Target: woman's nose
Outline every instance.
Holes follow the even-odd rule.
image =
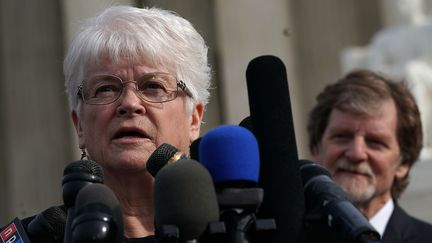
[[[144,114],[146,110],[143,100],[140,98],[138,92],[137,94],[136,84],[131,82],[127,84],[123,84],[125,85],[121,96],[119,99],[120,103],[117,108],[117,114],[122,116],[126,115],[130,115],[137,114],[137,115]]]

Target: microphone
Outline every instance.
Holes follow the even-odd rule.
[[[165,143],[161,145],[150,155],[150,156],[147,162],[146,167],[150,174],[154,177],[155,177],[159,170],[166,165],[172,163],[176,162],[181,159],[187,159],[187,156],[185,155],[175,147],[169,144]]]
[[[304,199],[301,180],[299,172],[298,158],[287,78],[285,66],[281,60],[274,56],[260,56],[250,61],[246,70],[246,74],[250,113],[253,126],[253,131],[258,141],[259,146],[261,166],[260,175],[260,184],[264,190],[265,194],[262,205],[258,214],[264,217],[275,218],[277,226],[277,232],[266,242],[302,242],[303,232],[303,225],[299,222],[303,222],[304,210]]]
[[[199,161],[199,145],[202,138],[200,137],[198,138],[191,143],[190,147],[189,151],[190,149],[190,158],[195,160]]]
[[[201,140],[199,146],[199,162],[204,165],[210,173],[216,186],[227,183],[246,183],[256,187],[258,182],[260,165],[259,160],[259,152],[257,140],[253,134],[248,130],[242,127],[233,125],[224,125],[211,129]],[[238,187],[244,187],[242,184]]]
[[[247,129],[253,133],[254,133],[253,125],[252,120],[253,119],[249,116],[245,117],[239,124],[239,126],[243,127]]]
[[[219,220],[219,210],[215,191],[210,174],[201,164],[196,161],[189,159],[184,159],[176,163],[168,164],[161,169],[156,175],[154,185],[154,196],[156,236],[159,242],[197,242],[197,239],[204,233],[211,222],[215,222]]]
[[[21,220],[17,218],[14,219],[14,220],[1,230],[0,231],[0,236],[1,242],[6,243],[13,243],[17,242],[22,243],[31,243],[27,234],[27,233],[24,228]]]
[[[62,243],[64,238],[65,225],[66,221],[66,208],[63,204],[62,206],[53,206],[45,210],[32,219],[28,224],[26,228],[28,235],[32,243]]]
[[[75,217],[73,220],[71,228],[71,242],[76,243],[121,243],[123,236],[123,222],[122,215],[118,200],[112,191],[105,184],[89,184],[81,189],[76,197],[75,208]]]
[[[65,228],[64,243],[71,243],[71,227],[72,221],[74,217],[74,212],[75,200],[77,195],[81,189],[87,185],[94,183],[103,183],[103,172],[102,168],[99,164],[94,161],[90,160],[79,160],[70,163],[64,170],[62,183],[63,187],[63,200],[65,205],[67,209],[67,215]]]
[[[38,215],[21,220],[16,217],[10,224],[3,228],[0,227],[0,242],[18,242],[29,243],[27,242],[36,243],[63,243],[64,229],[66,218],[66,210],[64,206],[54,206],[47,209]]]
[[[210,130],[201,140],[199,147],[200,162],[206,167],[212,176],[217,192],[218,202],[221,209],[221,219],[227,227],[228,239],[224,241],[236,243],[245,243],[253,240],[257,240],[259,236],[257,233],[264,233],[264,230],[272,230],[276,227],[272,219],[256,219],[255,213],[257,212],[263,199],[264,192],[262,188],[258,188],[259,170],[260,166],[259,157],[258,143],[254,135],[247,129],[239,126],[231,125],[225,125]]]
[[[370,242],[380,242],[380,235],[370,224],[366,217],[357,210],[351,202],[345,192],[338,186],[334,183],[329,172],[321,166],[313,162],[301,159],[300,164],[301,164],[300,171],[304,186],[304,191],[306,202],[306,208],[310,210],[318,208],[322,216],[321,221],[331,229],[345,242],[363,243]]]

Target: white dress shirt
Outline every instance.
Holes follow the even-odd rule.
[[[373,227],[377,230],[380,235],[383,236],[383,234],[391,216],[394,209],[394,204],[393,199],[389,199],[386,203],[369,221]]]

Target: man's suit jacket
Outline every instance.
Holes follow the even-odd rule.
[[[432,225],[417,219],[409,215],[399,206],[395,203],[394,210],[390,218],[382,237],[382,243],[432,243]]]

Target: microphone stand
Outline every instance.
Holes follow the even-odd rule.
[[[220,221],[209,223],[206,229],[198,239],[194,239],[183,242],[180,241],[180,231],[178,226],[170,224],[162,225],[156,228],[156,237],[157,243],[218,243],[222,242],[231,243],[264,243],[268,242],[270,234],[276,230],[276,224],[274,219],[257,219],[256,214],[262,202],[264,190],[261,188],[231,188],[218,189],[218,202],[220,209]]]
[[[235,243],[250,243],[248,233],[253,225],[256,218],[255,214],[242,210],[234,209],[230,209],[222,213],[221,217],[225,224],[228,231],[228,242]]]
[[[264,191],[262,188],[224,188],[218,191],[218,202],[221,209],[220,220],[225,223],[226,231],[226,236],[227,238],[225,242],[234,243],[251,243],[266,242],[264,238],[267,234],[276,230],[275,219],[257,219],[256,214],[262,202]],[[260,240],[262,237],[263,241]]]
[[[180,232],[179,233],[179,229],[176,225],[166,224],[168,225],[163,225],[158,228],[156,234],[156,242],[159,243],[182,243],[184,242],[179,242]],[[198,243],[200,242],[196,239],[191,239],[193,240],[188,240],[183,243]]]
[[[170,225],[172,224],[168,225],[160,225],[162,226],[156,228],[156,239],[157,243],[178,243],[179,239],[179,228],[175,225]]]

